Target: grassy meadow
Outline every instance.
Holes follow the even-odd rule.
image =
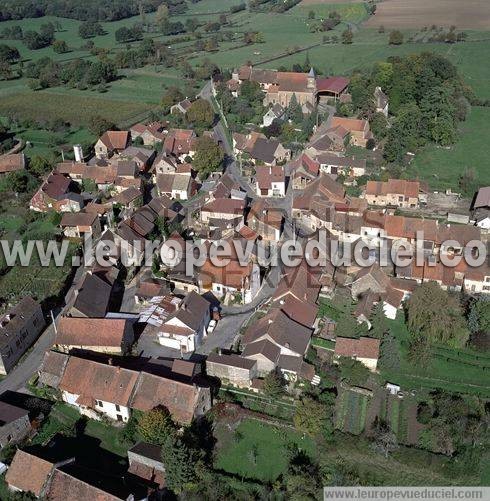
[[[428,367],[417,367],[410,363],[406,358],[409,334],[401,313],[395,321],[389,321],[389,326],[392,333],[401,344],[402,359],[398,370],[388,371],[381,371],[383,378],[404,388],[419,390],[439,388],[449,391],[480,395],[485,398],[490,398],[490,379],[488,375],[490,370],[490,355],[465,348],[459,349],[452,349],[445,347],[433,347],[431,361]]]
[[[293,443],[310,456],[314,454],[314,443],[308,437],[302,438],[301,434],[291,429],[273,426],[253,419],[245,419],[238,426],[234,432],[230,432],[227,426],[218,426],[216,433],[218,440],[218,452],[215,462],[214,467],[236,475],[265,482],[272,482],[285,472],[287,467],[287,445]]]
[[[414,176],[427,181],[433,189],[457,188],[457,180],[467,167],[474,169],[478,182],[481,186],[490,185],[490,170],[488,166],[488,159],[490,155],[490,130],[488,126],[490,119],[490,107],[472,107],[467,120],[460,125],[460,136],[457,143],[448,148],[444,148],[434,145],[430,145],[421,150],[415,157],[410,167],[410,171]]]

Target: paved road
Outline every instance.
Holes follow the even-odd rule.
[[[45,352],[53,346],[55,338],[54,326],[51,323],[40,336],[27,356],[6,376],[4,380],[0,382],[0,393],[7,391],[17,391],[23,388],[27,382],[39,369],[43,359]]]

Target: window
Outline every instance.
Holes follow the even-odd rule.
[[[98,401],[97,399],[96,404],[97,406],[102,407],[103,407],[103,403],[102,401]]]
[[[117,416],[117,421],[123,421],[122,416],[119,414],[117,414],[116,418]]]
[[[120,412],[120,407],[117,403],[115,406],[117,412]]]

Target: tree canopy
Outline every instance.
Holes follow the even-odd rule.
[[[425,337],[430,343],[443,343],[455,347],[465,346],[469,336],[461,305],[457,297],[445,291],[435,282],[429,282],[423,284],[415,290],[408,302],[407,308],[408,318],[408,327],[413,338]]]
[[[220,169],[223,163],[224,157],[224,151],[214,140],[206,136],[204,136],[198,139],[196,149],[196,153],[193,160],[193,165],[200,174],[205,177],[212,172]]]

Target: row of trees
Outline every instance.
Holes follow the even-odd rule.
[[[42,58],[35,62],[30,62],[25,69],[25,75],[29,80],[29,84],[32,89],[53,87],[60,85],[65,85],[82,88],[89,86],[94,86],[111,82],[117,78],[117,71],[113,62],[109,61],[94,61],[94,62],[78,59],[64,64],[56,62],[48,58]]]
[[[151,12],[156,10],[162,0],[0,0],[0,21],[48,16],[53,16],[83,20],[114,21],[134,16],[144,12]],[[177,11],[183,12],[187,7],[185,0],[168,0],[166,3]]]

